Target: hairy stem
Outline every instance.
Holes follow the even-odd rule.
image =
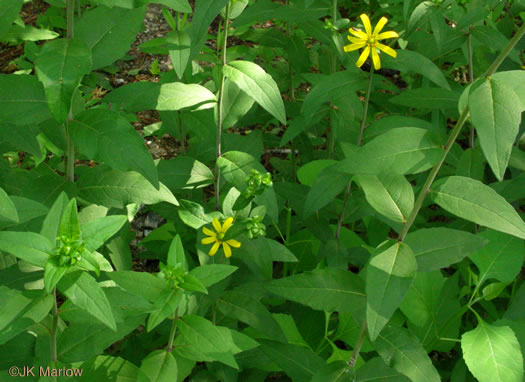
[[[373,79],[374,69],[375,68],[371,67],[368,85],[365,102],[364,110],[357,141],[357,145],[360,146],[362,143],[362,138],[366,124],[366,121],[368,113],[368,109],[371,92]],[[350,180],[346,187],[345,194],[343,202],[343,206],[338,218],[338,222],[336,232],[336,239],[339,239],[341,229],[344,217],[344,213],[351,190],[352,181]]]
[[[58,316],[58,311],[56,295],[56,286],[52,291],[54,300],[52,311],[52,324],[50,334],[50,349],[51,361],[56,368],[57,362],[57,338]]]
[[[171,352],[173,348],[173,344],[175,336],[177,325],[177,317],[174,317],[169,337],[169,339],[167,347],[167,352]]]
[[[366,336],[367,328],[366,319],[364,322],[359,336],[354,347],[350,360],[348,362],[348,366],[352,368],[354,368],[358,357],[365,338]]]
[[[399,236],[399,241],[403,241],[416,218],[430,189],[430,188],[446,158],[453,144],[456,140],[469,115],[468,107],[466,107],[453,129],[445,146],[445,151],[439,163],[433,167],[422,188],[415,203],[412,211]],[[494,74],[504,60],[523,36],[525,33],[525,24],[523,24],[512,38],[504,49],[489,68],[484,74],[483,77],[488,77]]]
[[[66,177],[70,182],[74,182],[75,156],[74,143],[70,135],[69,130],[69,123],[72,119],[72,110],[70,109],[66,123],[65,129],[66,131],[66,143],[67,147],[66,156]],[[66,7],[67,31],[67,38],[71,40],[74,36],[74,20],[75,4],[75,0],[67,0]]]
[[[473,62],[472,37],[471,28],[469,28],[469,30],[467,42],[468,58],[468,62],[469,68],[468,67],[469,75],[469,81],[471,85],[474,81]],[[471,149],[474,148],[475,133],[475,129],[474,126],[471,126],[470,134],[469,143]]]
[[[216,157],[218,158],[222,156],[221,147],[221,143],[223,119],[223,97],[225,81],[224,68],[227,63],[227,44],[230,10],[230,3],[228,2],[226,9],[224,27],[222,54],[222,58],[221,79],[218,97],[218,116],[217,129],[216,152]],[[215,204],[216,210],[219,210],[220,198],[220,168],[216,164],[216,182],[215,189],[216,199]]]

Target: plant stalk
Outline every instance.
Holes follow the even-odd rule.
[[[218,97],[218,116],[217,129],[216,152],[217,159],[222,156],[221,147],[222,130],[223,120],[223,97],[225,82],[224,68],[227,63],[227,44],[230,10],[230,2],[228,2],[226,6],[222,53],[222,58],[221,79]],[[216,199],[215,204],[216,210],[219,210],[220,200],[220,168],[216,164],[216,182],[215,189]]]
[[[71,107],[67,119],[65,128],[66,130],[66,141],[67,149],[66,156],[66,177],[70,182],[74,182],[75,156],[74,143],[69,132],[69,123],[72,119],[72,112]],[[67,30],[66,35],[67,39],[74,39],[74,20],[75,4],[75,0],[67,0],[66,7]]]
[[[445,146],[445,151],[439,163],[433,167],[419,194],[412,211],[399,236],[399,241],[403,241],[416,218],[430,189],[430,188],[446,158],[453,144],[456,140],[469,115],[468,107],[466,107],[453,129]],[[523,24],[512,38],[504,49],[489,68],[484,74],[483,77],[489,77],[494,74],[501,64],[519,41],[525,33],[525,24]]]
[[[166,351],[169,352],[171,352],[173,348],[173,344],[175,336],[177,325],[177,317],[174,317],[169,337],[169,340]]]
[[[361,122],[360,129],[357,141],[357,146],[360,146],[362,143],[362,138],[366,124],[366,118],[367,120],[369,102],[371,93],[374,71],[373,65],[370,70],[370,73],[364,108],[362,121]],[[343,205],[341,212],[339,215],[337,227],[336,232],[336,240],[338,240],[340,235],[341,230],[344,217],[344,213],[351,190],[352,181],[350,180],[347,185],[344,198]]]
[[[366,320],[364,322],[359,336],[354,347],[350,360],[348,362],[348,366],[352,368],[352,369],[355,368],[355,365],[365,338],[366,336],[367,331],[367,327]]]
[[[58,316],[58,311],[56,295],[56,286],[53,290],[53,295],[54,301],[52,309],[52,324],[50,334],[50,350],[51,360],[55,368],[57,364],[57,338]]]
[[[471,28],[469,28],[469,29],[468,37],[467,42],[468,58],[469,70],[468,68],[469,74],[469,82],[471,85],[474,81],[473,62],[472,38]],[[472,149],[474,148],[475,138],[475,130],[474,126],[471,126],[469,142],[470,148]]]

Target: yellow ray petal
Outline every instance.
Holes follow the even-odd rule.
[[[216,233],[205,227],[203,227],[203,233],[214,238],[216,237]]]
[[[203,238],[201,241],[202,244],[210,244],[218,240],[214,237],[206,237],[208,238]]]
[[[361,14],[360,17],[366,32],[368,36],[371,36],[372,34],[372,29],[369,17],[365,14]]]
[[[397,38],[400,36],[394,31],[386,31],[388,32],[384,32],[377,35],[376,40],[381,40],[391,38]]]
[[[395,58],[397,57],[397,52],[393,49],[388,46],[385,45],[380,43],[376,43],[376,47],[384,52],[389,55]]]
[[[362,40],[366,41],[368,38],[368,36],[362,31],[358,29],[354,28],[350,28],[349,31],[352,34],[356,37]]]
[[[366,39],[359,38],[355,37],[347,36],[347,39],[352,43],[366,43]]]
[[[232,254],[230,246],[225,242],[222,243],[223,247],[224,253],[226,257],[226,258],[230,258]]]
[[[222,233],[226,233],[226,232],[231,226],[233,222],[233,217],[228,217],[224,223],[223,222],[222,229]]]
[[[344,50],[345,52],[349,52],[360,49],[366,45],[366,43],[355,43],[357,44],[352,44],[344,46]]]
[[[357,67],[361,67],[367,59],[370,52],[370,48],[371,47],[367,46],[366,47],[361,54],[356,64]]]
[[[241,243],[239,241],[232,239],[228,240],[227,239],[226,243],[235,248],[239,248],[241,245]]]
[[[212,223],[213,226],[217,232],[221,232],[221,225],[218,219],[217,218],[213,218]]]
[[[388,20],[386,17],[382,17],[377,24],[374,29],[373,35],[376,36],[379,34],[388,21]]]
[[[373,48],[375,49],[372,49],[372,58],[375,70],[379,70],[381,67],[381,65],[379,55],[377,52],[377,49]]]
[[[209,252],[210,257],[211,256],[214,256],[217,252],[220,246],[220,242],[218,241],[217,240],[211,248]]]

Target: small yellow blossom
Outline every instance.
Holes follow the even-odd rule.
[[[381,50],[396,59],[397,54],[395,50],[379,42],[381,40],[391,38],[397,38],[398,34],[394,31],[389,31],[380,33],[383,28],[388,21],[387,17],[382,17],[372,32],[372,28],[369,17],[365,14],[361,14],[360,17],[365,28],[366,33],[356,28],[350,28],[349,32],[356,37],[348,36],[348,40],[353,44],[347,45],[344,48],[345,52],[348,52],[360,49],[364,47],[364,49],[355,65],[360,68],[371,53],[374,67],[377,70],[381,68],[380,58],[377,49]]]
[[[210,236],[201,240],[201,244],[209,244],[214,243],[209,252],[209,256],[214,256],[217,252],[222,243],[224,253],[226,258],[230,258],[232,253],[230,246],[235,248],[239,248],[242,244],[238,241],[232,239],[224,241],[225,234],[231,226],[233,222],[233,218],[229,216],[225,221],[222,227],[220,223],[216,218],[213,219],[212,224],[216,232],[213,231],[203,226],[203,231],[205,235]]]

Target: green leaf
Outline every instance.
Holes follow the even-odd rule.
[[[112,104],[118,104],[125,110],[131,112],[136,112],[155,109],[160,92],[160,83],[152,82],[140,81],[142,82],[129,83],[114,89],[102,99],[102,102]]]
[[[337,164],[338,162],[334,160],[326,159],[317,160],[311,161],[302,166],[297,172],[297,177],[300,182],[305,185],[312,187],[316,178],[321,174],[322,174],[325,169],[331,165]]]
[[[232,81],[226,78],[225,81],[223,95],[223,102],[222,106],[223,110],[223,123],[222,128],[227,129],[238,123],[242,118],[252,107],[255,100],[242,90]]]
[[[418,128],[406,127],[392,129],[376,137],[368,143],[356,150],[351,152],[339,165],[341,171],[352,174],[358,174],[379,175],[385,173],[402,175],[419,173],[428,170],[440,161],[444,152],[440,143],[429,130]]]
[[[83,370],[82,377],[86,382],[110,381],[113,377],[115,381],[122,382],[129,382],[136,381],[139,369],[139,368],[129,361],[119,357],[104,356],[102,355],[88,361],[83,362],[80,367]]]
[[[93,252],[99,248],[115,234],[118,232],[127,221],[127,217],[123,215],[112,215],[90,221],[81,227],[82,234],[82,238],[88,251]]]
[[[357,182],[363,187],[366,199],[370,205],[380,213],[390,219],[397,222],[405,223],[413,207],[414,201],[414,193],[411,185],[404,176],[392,174],[379,175],[381,176],[369,175],[360,175],[356,177]]]
[[[53,289],[63,276],[64,276],[68,269],[68,267],[64,266],[59,266],[56,262],[56,257],[54,256],[50,258],[44,269],[44,285],[46,293],[51,293]]]
[[[28,232],[13,232],[5,231],[0,233],[0,250],[11,254],[31,264],[41,267],[45,267],[50,253],[54,247],[54,243],[52,244],[46,237],[36,233]]]
[[[63,276],[57,286],[61,293],[68,297],[71,302],[113,330],[117,330],[115,319],[112,313],[110,304],[104,292],[95,279],[86,272],[80,271],[76,271]]]
[[[78,218],[78,209],[75,197],[68,202],[68,203],[65,207],[62,214],[61,218],[58,232],[58,236],[64,236],[68,238],[80,238],[81,236],[80,226]]]
[[[365,303],[365,297],[363,285],[363,281],[354,274],[345,270],[333,268],[325,268],[299,274],[271,281],[265,287],[268,291],[285,298],[306,305],[317,310],[323,310],[329,312],[353,312]]]
[[[0,39],[8,32],[13,22],[18,16],[23,4],[23,0],[0,0]]]
[[[242,90],[255,100],[259,105],[279,120],[282,124],[286,125],[286,113],[279,89],[271,76],[264,71],[261,67],[254,63],[246,61],[234,61],[223,67],[224,74]]]
[[[42,225],[41,234],[51,241],[49,242],[55,243],[59,231],[60,219],[66,206],[68,202],[68,197],[63,191],[57,198],[48,212]]]
[[[320,369],[324,367],[325,361],[311,350],[301,346],[290,344],[284,344],[276,342],[264,340],[258,340],[261,344],[261,349],[263,353],[285,371],[285,373],[295,381],[310,381],[317,372]]]
[[[40,81],[43,83],[50,110],[54,117],[60,124],[66,120],[71,108],[72,98],[75,91],[79,85],[82,77],[90,72],[92,63],[91,60],[91,52],[88,46],[82,41],[78,39],[58,39],[46,43],[39,53],[35,61],[35,71]]]
[[[217,98],[213,93],[203,86],[196,84],[187,84],[179,82],[175,82],[161,85],[160,92],[157,102],[156,109],[160,111],[174,111],[186,108],[198,106],[198,109],[205,109],[213,107],[217,103]]]
[[[475,84],[469,93],[469,108],[473,124],[476,128],[480,141],[481,147],[486,158],[497,179],[502,181],[506,170],[514,143],[519,130],[521,118],[521,109],[520,100],[512,88],[506,86],[505,82],[494,79],[486,79],[477,86]]]
[[[357,370],[355,382],[381,381],[388,382],[409,382],[410,379],[391,368],[380,358],[376,357],[368,361],[362,366]]]
[[[191,50],[191,38],[189,34],[185,31],[172,31],[166,35],[166,43],[169,44],[169,56],[175,71],[179,79],[181,79],[183,75],[187,65],[189,61]]]
[[[341,172],[341,163],[336,164],[325,168],[315,180],[309,192],[308,192],[304,206],[304,218],[308,217],[334,200],[334,198],[342,192],[352,178],[352,175]]]
[[[100,204],[108,207],[123,208],[127,205],[132,203],[143,204],[154,204],[162,202],[167,202],[177,206],[178,202],[171,192],[167,187],[160,183],[160,189],[155,189],[141,174],[132,171],[128,172],[123,172],[115,169],[111,169],[106,166],[99,165],[94,168],[85,169],[78,171],[79,177],[77,184],[80,197],[90,202]]]
[[[223,8],[225,7],[229,0],[217,0],[213,1],[203,0],[196,0],[194,10],[190,32],[192,44],[191,49],[190,62],[201,51],[202,47],[207,39],[209,26]]]
[[[274,319],[267,309],[266,306],[249,295],[234,291],[229,291],[225,293],[216,301],[217,307],[225,316],[241,321],[266,334],[272,339],[281,342],[286,343],[286,338],[278,323]]]
[[[386,67],[404,72],[412,72],[420,74],[442,88],[450,90],[450,87],[441,69],[429,59],[416,51],[403,49],[397,50],[397,56],[395,59],[385,54],[381,57],[384,67]]]
[[[367,322],[368,330],[371,340],[374,341],[400,305],[416,274],[417,268],[417,264],[413,252],[405,243],[398,243],[391,244],[387,250],[381,250],[378,254],[371,258],[370,262],[367,268],[366,280],[367,310]]]
[[[481,285],[486,279],[495,279],[499,281],[509,283],[513,281],[520,271],[523,264],[525,253],[525,249],[524,242],[516,237],[495,231],[487,230],[477,234],[488,240],[488,245],[476,252],[470,255],[470,259],[474,262],[480,271],[478,284]]]
[[[1,187],[0,190],[0,219],[6,219],[12,222],[19,223],[19,217],[15,206],[13,202]]]
[[[119,286],[133,294],[142,297],[151,302],[157,301],[161,293],[165,290],[168,285],[166,281],[152,274],[145,272],[121,271],[117,271],[115,272],[109,272],[105,274]]]
[[[499,82],[504,83],[505,86],[514,90],[515,94],[519,97],[521,106],[520,110],[525,112],[525,98],[524,94],[525,90],[525,72],[522,70],[514,70],[512,71],[507,71],[495,73],[492,77],[492,79]]]
[[[223,264],[210,264],[206,265],[202,265],[192,269],[189,273],[199,279],[204,286],[208,287],[224,279],[234,272],[239,268],[234,266]]]
[[[441,295],[441,291],[446,279],[442,276],[441,272],[436,270],[432,272],[417,272],[414,280],[407,292],[400,307],[401,310],[411,322],[419,326],[424,325],[431,317],[434,312],[434,308],[439,305]]]
[[[150,315],[148,319],[147,326],[147,331],[149,332],[162,323],[165,319],[169,317],[173,317],[183,300],[183,291],[178,288],[176,289],[168,285],[161,293],[155,301],[154,306],[154,311]]]
[[[184,250],[180,236],[177,234],[174,238],[169,248],[167,260],[168,265],[174,266],[178,264],[182,264],[184,270],[188,271],[188,264],[184,252]]]
[[[255,4],[250,6],[233,24],[235,27],[240,26],[258,21],[263,22],[275,18],[281,21],[289,21],[294,23],[308,21],[312,22],[326,15],[328,10],[324,4],[319,4],[319,6],[306,9],[301,6],[290,5],[289,3],[285,5],[275,3],[269,0],[258,0]]]
[[[99,109],[90,109],[75,116],[74,120],[70,122],[70,133],[78,151],[87,157],[104,163],[118,170],[125,171],[136,171],[141,174],[157,188],[159,187],[158,177],[155,165],[143,139],[121,114],[107,110]]]
[[[50,295],[43,295],[42,293],[26,292],[21,292],[8,288],[4,286],[0,286],[0,344],[3,344],[16,336],[23,331],[37,323],[41,322],[48,314],[54,303],[54,298]]]
[[[375,348],[387,365],[407,376],[414,382],[438,382],[442,380],[423,347],[419,342],[407,329],[390,325],[387,325],[383,330],[374,343]]]
[[[171,352],[164,350],[155,350],[149,354],[146,358],[142,360],[140,369],[142,372],[136,382],[168,382],[177,381],[177,377],[178,371],[176,359]]]
[[[301,109],[301,113],[305,115],[307,121],[309,121],[324,103],[343,96],[347,97],[359,90],[364,89],[367,85],[367,80],[361,74],[351,70],[338,72],[325,77],[315,85],[307,95]]]
[[[188,1],[189,0],[155,0],[152,2],[165,5],[171,8],[176,11],[184,13],[192,13],[192,9]]]
[[[485,322],[478,317],[478,325],[475,329],[463,334],[461,340],[461,345],[463,353],[463,357],[471,373],[481,382],[521,382],[523,378],[523,358],[518,341],[514,332],[509,326],[493,326]]]
[[[161,160],[158,164],[157,168],[160,181],[166,185],[170,190],[174,190],[201,188],[213,184],[213,174],[207,166],[200,162],[188,156],[176,156],[178,157],[167,160]]]
[[[36,76],[24,75],[12,75],[0,74],[0,120],[5,123],[11,123],[19,126],[40,123],[52,117],[50,113],[42,84],[37,80]]]
[[[181,200],[180,203],[181,207],[178,211],[179,216],[184,223],[189,226],[195,229],[199,229],[203,226],[212,222],[212,218],[205,213],[203,208],[200,204],[186,200]]]
[[[234,335],[234,331],[228,328],[213,325],[211,322],[200,316],[189,315],[179,319],[177,323],[177,329],[181,335],[176,341],[176,345],[180,345],[174,350],[179,354],[186,358],[198,361],[218,361],[227,365],[233,368],[238,368],[237,364],[233,355],[242,350],[237,346]]]
[[[100,6],[82,13],[82,17],[75,23],[75,37],[85,42],[92,51],[92,69],[95,70],[110,65],[125,54],[129,49],[135,40],[137,34],[142,26],[145,12],[145,7],[127,10],[119,7],[112,8],[108,8],[104,6]]]
[[[460,262],[463,258],[484,247],[489,242],[481,236],[472,234],[468,232],[442,227],[422,229],[409,233],[406,237],[404,242],[411,248],[416,259],[419,271],[424,272],[432,271],[447,267],[453,264]]]
[[[478,181],[469,178],[454,176],[438,180],[432,187],[431,192],[432,199],[439,205],[446,210],[462,218],[487,227],[525,239],[525,224],[511,205],[491,188]]]
[[[401,94],[391,98],[389,101],[394,104],[412,108],[431,109],[437,109],[456,110],[459,99],[459,95],[457,93],[447,89],[441,88],[416,88],[414,89],[404,90]]]

